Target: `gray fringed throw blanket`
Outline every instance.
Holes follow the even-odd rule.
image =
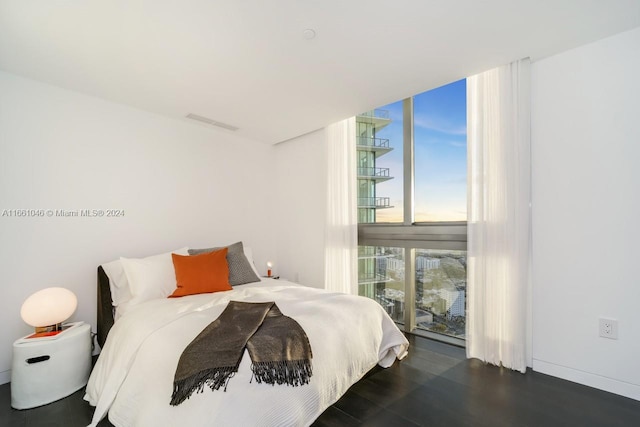
[[[215,391],[224,385],[225,389],[230,378],[237,372],[245,347],[247,348],[252,362],[251,370],[258,383],[297,385],[308,384],[312,373],[311,359],[313,355],[307,335],[296,321],[282,314],[274,302],[253,303],[230,301],[220,316],[203,330],[186,348],[181,355],[174,378],[173,392],[170,404],[174,406],[178,405],[191,396],[195,391],[202,392],[205,384]]]

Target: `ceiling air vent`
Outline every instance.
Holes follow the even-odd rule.
[[[238,127],[227,124],[210,119],[209,118],[190,113],[185,117],[194,120],[211,125],[223,128],[229,130],[233,131],[237,131],[239,129]]]

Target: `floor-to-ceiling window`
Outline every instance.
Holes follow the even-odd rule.
[[[359,243],[359,293],[379,302],[406,331],[437,337],[460,344],[464,344],[466,292],[466,80],[461,80],[357,116]]]

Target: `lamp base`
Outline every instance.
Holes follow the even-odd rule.
[[[35,333],[55,332],[62,331],[64,328],[62,324],[63,323],[57,323],[57,324],[45,326],[41,326],[35,327]]]
[[[63,324],[62,323],[61,329],[56,331],[43,332],[39,332],[28,335],[21,338],[16,341],[14,345],[38,341],[54,340],[66,335],[80,325],[85,323],[81,321]]]

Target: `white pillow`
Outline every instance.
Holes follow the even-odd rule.
[[[262,281],[261,275],[258,271],[255,265],[252,255],[252,251],[251,247],[243,246],[243,251],[251,266],[257,277],[261,279]]]
[[[185,247],[175,251],[140,259],[124,258],[120,258],[124,270],[127,278],[132,299],[129,301],[131,305],[139,304],[152,299],[167,298],[177,288],[175,272],[171,254],[188,255],[188,248]]]
[[[101,265],[106,274],[109,280],[110,289],[111,293],[112,305],[116,307],[131,300],[132,296],[129,287],[129,283],[121,261],[120,260],[117,260]]]

